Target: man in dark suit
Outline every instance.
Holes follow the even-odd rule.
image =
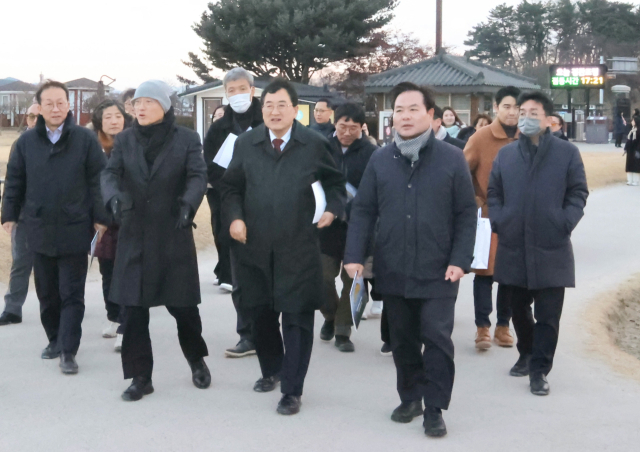
[[[463,150],[466,143],[462,140],[452,137],[447,131],[445,127],[442,127],[442,122],[443,110],[436,105],[434,108],[434,112],[432,126],[436,139],[441,140],[458,148]]]
[[[547,395],[550,387],[545,377],[551,370],[559,333],[559,325],[566,287],[575,287],[575,262],[570,238],[572,232],[582,217],[588,193],[584,166],[578,148],[569,142],[553,136],[549,128],[550,118],[553,112],[553,102],[541,92],[532,92],[519,95],[520,116],[518,124],[520,135],[518,141],[507,145],[500,150],[493,164],[488,190],[489,215],[493,230],[499,237],[494,274],[494,280],[504,285],[505,295],[512,304],[512,318],[517,338],[517,346],[520,357],[509,373],[513,376],[530,376],[530,391],[536,395]],[[530,312],[533,301],[535,320]]]
[[[5,230],[10,234],[20,218],[26,228],[29,247],[34,252],[34,273],[36,290],[40,304],[41,320],[50,344],[42,352],[42,359],[52,359],[60,356],[60,370],[67,375],[79,372],[75,357],[79,348],[82,331],[81,326],[85,310],[84,299],[88,260],[87,256],[93,236],[97,231],[100,239],[109,221],[101,201],[100,186],[100,174],[106,163],[106,158],[94,133],[77,125],[70,111],[69,92],[64,84],[47,80],[38,90],[35,97],[41,108],[35,129],[25,132],[19,139],[8,163],[5,192],[2,208],[2,222]]]
[[[266,86],[262,94],[264,124],[240,136],[236,142],[233,158],[222,180],[223,217],[230,228],[233,252],[237,254],[237,277],[243,292],[241,304],[252,312],[256,349],[262,373],[253,390],[259,392],[273,391],[280,380],[283,395],[276,410],[281,414],[288,415],[299,413],[304,382],[309,363],[313,341],[314,311],[323,305],[322,288],[322,269],[317,229],[330,226],[336,217],[343,215],[346,200],[345,181],[332,158],[329,141],[294,120],[298,112],[298,94],[289,82],[279,79]],[[317,225],[313,224],[316,203],[312,185],[320,182],[326,198],[326,207]],[[282,315],[282,335],[280,331],[279,316]]]
[[[441,411],[449,406],[454,377],[454,348],[451,338],[459,281],[470,268],[473,258],[477,213],[473,187],[467,163],[461,150],[435,138],[432,127],[434,102],[431,93],[426,89],[410,83],[401,83],[392,90],[395,135],[394,142],[375,152],[366,169],[351,211],[344,262],[349,275],[361,274],[368,243],[377,224],[373,264],[376,291],[382,295],[390,327],[392,352],[397,371],[397,386],[401,402],[391,416],[393,421],[406,423],[423,414],[425,434],[434,437],[445,436],[446,428]],[[426,405],[423,413],[422,398]]]
[[[345,103],[335,110],[336,131],[330,140],[334,160],[346,179],[348,202],[345,218],[336,219],[329,227],[320,230],[320,240],[322,255],[325,304],[321,310],[325,320],[320,333],[321,340],[330,341],[335,336],[335,346],[342,352],[352,352],[356,349],[350,339],[352,319],[349,296],[353,280],[349,277],[342,264],[346,239],[349,208],[350,202],[355,196],[366,167],[372,154],[377,148],[364,135],[362,127],[365,122],[365,113],[363,108],[353,103]],[[343,285],[341,295],[336,292],[336,279],[339,275]]]

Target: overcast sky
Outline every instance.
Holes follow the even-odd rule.
[[[136,86],[144,80],[156,78],[177,84],[176,73],[195,79],[192,72],[180,62],[189,52],[201,48],[201,42],[191,28],[206,8],[207,0],[160,1],[156,0],[111,0],[107,2],[95,2],[84,0],[7,0],[2,2],[2,27],[3,43],[0,47],[0,78],[13,77],[29,82],[38,82],[40,72],[46,77],[63,81],[84,77],[97,81],[104,73],[116,79],[112,86],[119,89]],[[485,19],[491,8],[501,3],[516,4],[521,0],[444,0],[444,44],[464,50],[463,42],[472,26]],[[395,12],[394,27],[415,34],[425,43],[433,44],[435,39],[435,0],[401,0]]]

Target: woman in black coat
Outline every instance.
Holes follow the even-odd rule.
[[[139,86],[133,99],[136,115],[135,125],[117,136],[109,162],[102,178],[102,190],[105,203],[111,210],[120,227],[111,294],[111,300],[126,307],[124,335],[121,354],[125,379],[134,378],[131,385],[121,396],[126,401],[138,400],[153,391],[151,380],[153,361],[149,331],[149,307],[166,306],[170,314],[176,318],[181,348],[191,367],[194,385],[200,389],[210,386],[210,373],[203,359],[208,353],[202,334],[202,326],[199,312],[200,294],[197,258],[192,229],[192,219],[200,205],[206,189],[206,166],[202,157],[200,140],[197,133],[176,125],[167,85],[159,81],[148,81]]]
[[[627,174],[627,185],[634,186],[638,186],[640,183],[640,134],[637,133],[637,126],[640,121],[640,116],[635,116],[632,120],[632,128],[628,135],[628,139],[623,150],[626,154],[626,165],[625,170]]]

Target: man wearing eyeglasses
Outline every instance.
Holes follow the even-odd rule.
[[[529,376],[531,393],[542,396],[549,394],[549,386],[546,377],[551,370],[558,340],[560,319],[566,287],[575,287],[575,264],[570,235],[582,217],[588,194],[584,165],[577,147],[554,136],[549,128],[554,103],[542,92],[522,93],[518,99],[520,114],[518,125],[520,135],[517,141],[502,148],[494,161],[488,188],[489,217],[494,231],[499,237],[493,278],[501,285],[511,305],[519,358],[510,371],[511,376]],[[534,306],[534,315],[530,314],[532,302]]]
[[[3,312],[0,316],[0,326],[12,324],[17,324],[22,322],[22,308],[25,302],[28,292],[30,276],[33,268],[33,256],[27,246],[26,230],[23,226],[23,214],[16,223],[11,235],[12,249],[12,264],[8,289],[4,297],[5,303],[5,307]],[[39,104],[33,104],[28,109],[26,115],[27,131],[35,127],[40,109]],[[13,144],[10,151],[10,157],[14,151],[18,139]]]
[[[335,347],[342,352],[353,352],[356,348],[350,339],[352,320],[349,294],[353,282],[342,265],[346,241],[349,207],[356,194],[368,162],[377,147],[365,138],[362,129],[365,119],[365,113],[363,108],[353,103],[344,103],[335,110],[336,131],[330,141],[334,160],[346,179],[348,203],[345,216],[336,220],[328,227],[320,230],[320,240],[322,256],[325,304],[321,310],[325,320],[320,333],[321,340],[329,342],[335,337]],[[343,284],[341,295],[336,292],[336,279],[339,275]]]
[[[263,124],[237,138],[232,160],[222,179],[223,221],[230,226],[232,250],[238,262],[234,269],[243,292],[241,305],[251,312],[256,350],[263,376],[253,385],[256,392],[272,392],[280,381],[283,395],[277,409],[279,414],[290,415],[299,413],[304,382],[309,364],[313,342],[314,311],[323,306],[322,287],[322,268],[317,230],[331,225],[335,218],[343,215],[346,199],[345,180],[332,158],[329,141],[295,121],[298,110],[298,95],[288,80],[276,79],[263,90],[262,101]],[[312,184],[320,182],[326,198],[326,206],[317,225],[313,224],[316,208]],[[282,335],[279,329],[282,315]]]
[[[90,245],[96,231],[100,240],[109,221],[102,203],[100,188],[100,174],[106,163],[106,158],[94,133],[77,125],[70,111],[68,90],[64,84],[47,80],[38,90],[35,97],[41,109],[35,128],[24,133],[19,139],[7,167],[5,194],[2,206],[2,226],[10,235],[23,212],[29,248],[34,254],[34,273],[36,290],[40,303],[41,320],[49,342],[41,356],[44,360],[60,357],[60,370],[67,375],[79,372],[75,357],[78,350],[82,333],[81,325],[84,315],[84,297]]]
[[[315,122],[316,123],[311,125],[311,129],[315,130],[320,133],[328,139],[332,138],[336,129],[331,120],[334,111],[328,98],[321,98],[316,103],[313,111]]]

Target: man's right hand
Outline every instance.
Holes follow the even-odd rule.
[[[345,264],[344,267],[348,274],[351,279],[355,279],[356,273],[361,276],[362,275],[364,270],[364,266],[360,264],[354,263],[350,264]]]
[[[9,221],[7,222],[6,222],[2,225],[4,229],[10,236],[15,226],[15,222]]]
[[[230,234],[233,239],[241,243],[246,244],[247,240],[247,233],[246,226],[243,220],[234,220],[230,226]]]

